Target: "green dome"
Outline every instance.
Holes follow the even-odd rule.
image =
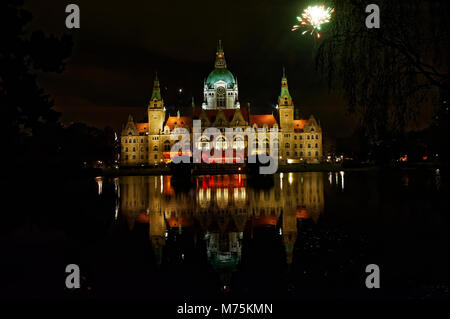
[[[227,88],[231,89],[232,88],[233,88],[235,84],[235,80],[233,75],[232,74],[228,69],[224,68],[215,68],[208,76],[206,83],[209,89],[210,89],[214,88],[214,84],[219,81],[223,81],[227,83]]]

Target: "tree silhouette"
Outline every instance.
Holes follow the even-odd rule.
[[[54,104],[49,95],[45,93],[43,89],[39,87],[36,80],[37,72],[61,72],[64,67],[64,61],[71,54],[72,42],[71,37],[66,35],[59,38],[52,36],[47,36],[41,31],[27,32],[27,26],[32,18],[31,14],[22,8],[22,1],[12,0],[5,0],[0,2],[0,33],[2,41],[0,43],[0,130],[3,142],[3,146],[6,151],[1,160],[11,163],[25,159],[32,160],[36,154],[29,150],[38,149],[42,141],[48,138],[48,134],[58,126],[57,121],[60,115],[52,109]]]
[[[414,120],[422,107],[438,106],[443,93],[448,91],[448,2],[443,0],[432,0],[428,1],[406,0],[393,1],[385,0],[376,1],[380,11],[381,24],[379,29],[366,27],[365,21],[368,14],[365,10],[367,3],[361,0],[334,0],[335,13],[316,55],[316,65],[328,81],[329,89],[341,89],[348,103],[349,112],[357,116],[360,121],[360,129],[375,159],[383,161],[392,156],[397,138],[402,135],[409,122]]]

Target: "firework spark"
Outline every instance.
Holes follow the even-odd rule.
[[[324,4],[319,6],[310,6],[304,10],[301,16],[297,17],[299,24],[293,26],[292,31],[295,31],[301,28],[306,28],[306,30],[302,32],[302,36],[303,35],[309,32],[312,36],[314,34],[317,38],[321,37],[320,31],[323,24],[330,22],[332,13],[334,12],[334,9],[327,7],[326,9]]]

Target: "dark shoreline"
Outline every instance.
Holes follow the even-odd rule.
[[[447,166],[441,163],[413,163],[406,165],[399,165],[383,167],[378,165],[356,166],[335,165],[324,163],[320,163],[318,164],[296,164],[280,165],[277,172],[278,173],[297,172],[333,172],[346,171],[356,172],[360,171],[365,172],[370,171],[374,172],[398,170],[433,170],[437,169],[446,170]],[[118,169],[110,168],[99,169],[100,174],[96,175],[109,176],[158,175],[170,175],[172,171],[167,167],[122,167]],[[194,171],[193,175],[209,175],[232,174],[247,173],[244,167],[235,165],[218,168],[212,168],[210,169],[204,168]]]

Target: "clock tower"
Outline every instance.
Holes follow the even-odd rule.
[[[293,132],[294,108],[293,101],[288,89],[287,78],[283,67],[283,76],[281,82],[281,92],[278,101],[279,109],[280,127],[282,131],[287,132]]]
[[[159,134],[163,129],[164,122],[165,118],[165,113],[164,104],[163,100],[161,96],[160,87],[159,81],[157,75],[155,77],[152,95],[150,101],[148,105],[148,111],[149,133],[150,135]]]

